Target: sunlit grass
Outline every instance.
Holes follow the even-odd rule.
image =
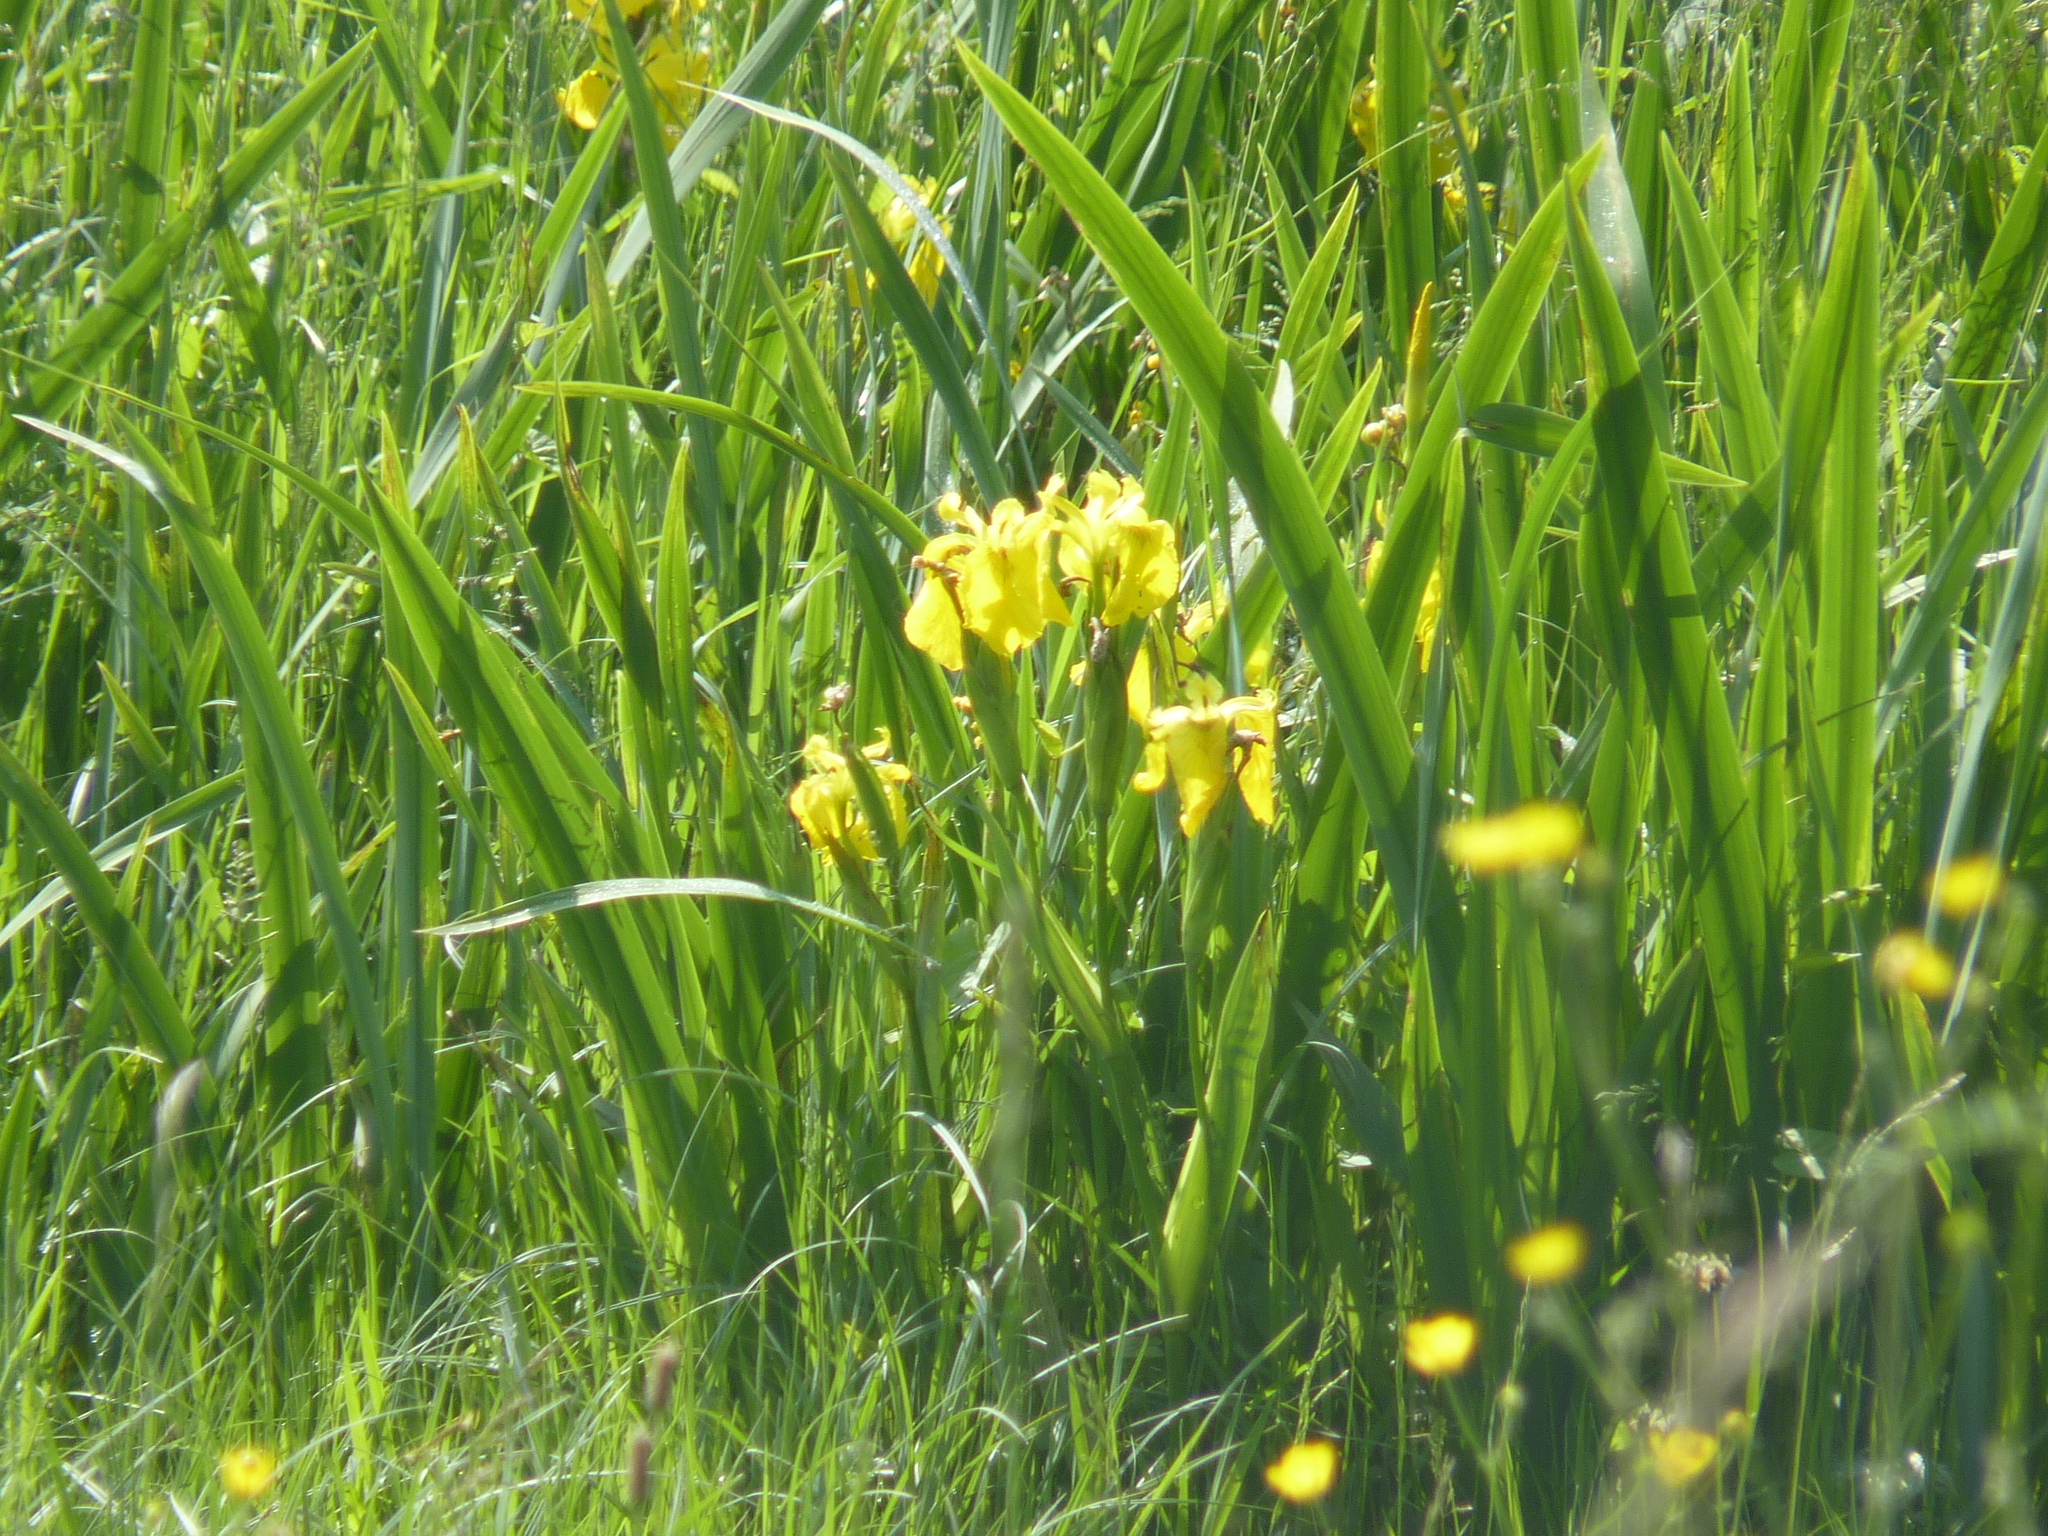
[[[2037,6],[1203,5],[658,4],[301,8],[0,0],[0,799],[1,1527],[48,1531],[679,1532],[2024,1532],[2044,1497],[2048,738],[2042,129]]]

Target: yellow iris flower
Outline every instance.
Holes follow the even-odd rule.
[[[1268,691],[1222,700],[1218,686],[1197,676],[1189,703],[1149,711],[1146,721],[1147,743],[1144,762],[1131,783],[1141,792],[1154,793],[1166,783],[1169,772],[1181,799],[1180,826],[1185,836],[1194,836],[1234,781],[1253,819],[1268,827],[1276,820],[1273,781],[1277,717],[1276,699]]]
[[[707,48],[681,46],[668,32],[656,32],[641,64],[651,92],[664,117],[663,133],[673,141],[699,109],[710,77],[711,61]],[[594,15],[602,61],[555,94],[564,118],[587,132],[598,125],[615,89],[615,76],[602,7],[578,9],[576,0],[571,0],[572,13]],[[645,11],[652,0],[631,0],[620,8],[628,19]]]
[[[906,270],[914,286],[928,305],[934,301],[944,270],[944,258],[930,239],[918,238],[915,250],[911,250],[911,242],[920,230],[912,207],[899,196],[890,194],[885,204],[880,200],[888,190],[884,183],[876,192],[877,221],[884,235],[900,255],[908,252]],[[924,205],[933,212],[942,232],[950,239],[952,223],[937,212],[941,188],[935,178],[906,177]]]
[[[803,755],[810,773],[789,794],[789,807],[814,849],[828,853],[836,850],[862,858],[876,858],[877,848],[848,761],[825,737],[813,735],[806,744]],[[898,841],[908,834],[908,821],[901,787],[913,777],[908,767],[890,761],[891,741],[886,728],[862,752],[880,783]]]
[[[1458,133],[1461,128],[1469,143],[1471,138],[1469,119],[1464,109],[1462,92],[1453,87],[1452,98],[1459,106],[1459,129],[1454,129],[1449,115],[1433,93],[1428,108],[1430,172],[1433,179],[1441,179],[1459,167]],[[1376,78],[1368,77],[1357,85],[1348,103],[1347,123],[1362,149],[1367,167],[1376,167],[1380,152],[1377,117],[1380,96]]]
[[[701,47],[680,48],[665,34],[659,34],[652,43],[643,64],[648,84],[670,122],[664,126],[672,130],[687,124],[696,115],[710,77],[711,61],[708,50]]]
[[[1133,479],[1118,480],[1100,471],[1089,474],[1080,503],[1050,493],[1047,500],[1060,516],[1058,565],[1067,576],[1090,585],[1096,591],[1100,622],[1111,627],[1149,616],[1172,600],[1179,586],[1179,559],[1175,531],[1168,522],[1147,518],[1143,488]]]
[[[904,619],[905,638],[951,671],[965,668],[964,634],[971,632],[992,649],[1008,656],[1037,640],[1049,623],[1067,624],[1071,618],[1046,569],[1045,547],[1054,527],[1054,515],[1048,510],[1028,511],[1016,499],[1001,500],[986,517],[966,505],[957,494],[949,493],[940,501],[940,516],[956,530],[932,539],[917,560],[926,576]]]

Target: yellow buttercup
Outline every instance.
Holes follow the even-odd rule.
[[[262,1500],[274,1486],[278,1467],[278,1458],[274,1452],[260,1445],[246,1444],[224,1451],[219,1459],[218,1470],[224,1488],[230,1497],[243,1502],[252,1503]]]
[[[1265,1480],[1269,1488],[1283,1500],[1298,1505],[1316,1502],[1327,1495],[1335,1483],[1340,1465],[1340,1454],[1336,1444],[1328,1439],[1314,1438],[1291,1445],[1265,1469]]]
[[[1407,1322],[1403,1335],[1404,1357],[1410,1369],[1421,1375],[1433,1378],[1457,1374],[1468,1366],[1477,1349],[1479,1334],[1477,1323],[1469,1316],[1455,1312],[1445,1312]]]
[[[1560,802],[1540,799],[1527,802],[1501,814],[1453,822],[1442,829],[1440,840],[1446,858],[1480,876],[1565,865],[1577,857],[1585,842],[1584,820],[1575,806]]]

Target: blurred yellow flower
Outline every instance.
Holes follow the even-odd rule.
[[[563,116],[578,128],[589,131],[598,125],[613,89],[612,81],[600,70],[593,68],[586,71],[567,87],[557,92],[557,101]]]
[[[1376,168],[1380,153],[1378,126],[1379,93],[1376,78],[1370,77],[1358,83],[1348,103],[1347,124],[1361,147],[1367,167]],[[1453,129],[1450,117],[1433,93],[1428,107],[1430,176],[1438,180],[1450,174],[1459,165],[1457,132]],[[1461,103],[1459,117],[1469,142],[1470,128]],[[1460,100],[1459,94],[1453,91],[1453,100]]]
[[[877,848],[848,761],[825,737],[813,735],[802,752],[810,773],[790,791],[788,806],[814,849],[821,852],[841,851],[864,859],[877,857]],[[880,783],[898,841],[907,834],[908,824],[901,786],[912,778],[909,768],[889,760],[892,748],[889,732],[884,728],[862,752]]]
[[[1441,566],[1433,567],[1418,606],[1414,637],[1420,649],[1419,670],[1427,674],[1431,663],[1431,653],[1441,610],[1443,590]],[[1364,569],[1365,585],[1369,591],[1384,563],[1388,540],[1381,538],[1374,541],[1367,554]],[[1388,407],[1390,413],[1398,412],[1404,421],[1406,412],[1396,405]]]
[[[876,189],[877,218],[880,229],[900,255],[907,253],[906,269],[914,286],[927,304],[933,303],[944,271],[944,258],[934,243],[921,234],[914,210],[900,195],[890,194],[885,204],[880,201],[888,189],[885,183]],[[906,177],[921,203],[932,213],[942,231],[950,240],[951,222],[936,212],[941,190],[935,178]]]
[[[1927,893],[1933,905],[1944,916],[1957,920],[1974,916],[1991,906],[2002,892],[2004,881],[2003,872],[1996,858],[1988,854],[1975,854],[1955,861],[1942,871],[1939,878],[1930,880]]]
[[[1658,1479],[1668,1487],[1677,1488],[1691,1481],[1713,1465],[1718,1452],[1718,1443],[1714,1435],[1696,1428],[1681,1427],[1670,1429],[1652,1429],[1647,1437],[1653,1470]]]
[[[1947,953],[1913,930],[1900,930],[1888,936],[1879,946],[1872,961],[1874,975],[1880,984],[1894,991],[1909,991],[1923,998],[1944,998],[1953,992],[1957,978],[1954,963]]]
[[[702,102],[710,76],[711,62],[709,51],[701,47],[679,48],[666,33],[656,36],[649,47],[643,66],[650,87],[673,127],[686,126],[696,114]]]
[[[607,26],[604,0],[566,0],[567,9],[572,17],[579,21],[588,21],[601,31]],[[619,0],[618,8],[623,18],[630,21],[647,11],[654,0]]]
[[[1223,700],[1215,683],[1199,677],[1192,680],[1191,702],[1149,711],[1146,721],[1147,743],[1143,765],[1133,779],[1133,788],[1153,794],[1165,784],[1169,771],[1182,801],[1179,822],[1184,835],[1194,837],[1234,780],[1253,819],[1270,827],[1276,816],[1273,788],[1274,744],[1277,738],[1277,702],[1267,691]]]
[[[1265,1479],[1270,1489],[1285,1501],[1298,1505],[1312,1503],[1326,1496],[1335,1483],[1340,1465],[1340,1454],[1336,1444],[1328,1439],[1315,1438],[1291,1445],[1265,1469]]]
[[[963,634],[971,631],[993,650],[1009,655],[1037,640],[1049,623],[1068,623],[1069,615],[1046,570],[1045,547],[1055,521],[1048,510],[1029,512],[1015,499],[1000,501],[986,518],[949,492],[940,502],[940,515],[959,531],[933,538],[916,560],[926,576],[904,619],[904,631],[910,642],[952,671],[965,668]]]
[[[231,1498],[245,1502],[256,1502],[266,1497],[275,1484],[279,1460],[273,1451],[255,1444],[245,1444],[223,1452],[219,1458],[218,1471],[225,1490]]]
[[[1415,636],[1419,648],[1418,667],[1423,674],[1429,671],[1442,602],[1443,586],[1441,566],[1432,569],[1418,608]]]
[[[1583,1268],[1589,1255],[1590,1241],[1585,1229],[1575,1222],[1563,1221],[1536,1228],[1507,1243],[1504,1256],[1506,1267],[1516,1279],[1529,1286],[1549,1286],[1568,1281]]]
[[[1534,799],[1502,814],[1450,823],[1441,830],[1441,845],[1447,859],[1479,876],[1569,864],[1584,846],[1584,823],[1576,807],[1561,802]]]
[[[1047,501],[1059,518],[1059,567],[1068,577],[1091,584],[1097,596],[1097,615],[1109,627],[1149,616],[1172,600],[1178,589],[1180,572],[1176,533],[1170,524],[1147,517],[1143,487],[1132,478],[1117,479],[1100,471],[1089,474],[1081,503],[1050,493]]]
[[[1433,1378],[1457,1374],[1469,1365],[1478,1345],[1478,1325],[1471,1317],[1459,1313],[1447,1312],[1409,1321],[1404,1328],[1404,1355],[1409,1368],[1419,1374]]]
[[[1719,1434],[1724,1441],[1739,1441],[1748,1439],[1753,1427],[1749,1414],[1742,1407],[1731,1407],[1723,1414],[1719,1424]]]

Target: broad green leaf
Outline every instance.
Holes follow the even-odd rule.
[[[192,1031],[145,939],[124,912],[119,898],[88,846],[53,799],[4,741],[0,741],[0,792],[12,804],[26,832],[48,856],[122,990],[125,1002],[149,1048],[171,1068],[182,1067],[195,1054]]]
[[[1700,332],[1711,367],[1730,465],[1741,482],[1754,482],[1777,460],[1778,448],[1774,417],[1756,359],[1753,322],[1744,311],[1739,290],[1726,265],[1669,140],[1662,147],[1676,226],[1699,312]]]
[[[1603,488],[1598,529],[1612,551],[1627,609],[1635,662],[1642,670],[1704,940],[1730,1096],[1738,1121],[1748,1121],[1762,1066],[1752,1066],[1750,1037],[1760,1027],[1764,961],[1763,872],[1756,823],[1720,675],[1692,583],[1690,551],[1673,506],[1632,341],[1575,201],[1569,205],[1573,264],[1592,374],[1589,390]]]
[[[1826,284],[1846,288],[1844,365],[1837,379],[1835,421],[1829,444],[1829,480],[1819,528],[1814,640],[1817,663],[1812,680],[1817,758],[1824,773],[1840,846],[1819,849],[1824,892],[1858,889],[1871,880],[1874,783],[1872,769],[1878,682],[1879,407],[1878,336],[1882,274],[1882,238],[1874,175],[1866,147],[1859,145],[1836,216]]]
[[[1456,435],[1470,414],[1501,399],[1531,328],[1542,308],[1565,243],[1564,188],[1580,189],[1592,172],[1593,157],[1588,156],[1543,200],[1475,315],[1450,367],[1441,409],[1434,409],[1407,459],[1407,474],[1386,523],[1387,548],[1365,604],[1379,656],[1389,666],[1411,650],[1416,612],[1440,548],[1439,481]]]
[[[1185,1324],[1191,1320],[1205,1292],[1235,1202],[1236,1183],[1260,1115],[1258,1092],[1271,1022],[1276,960],[1269,918],[1262,916],[1237,965],[1214,1026],[1214,1043],[1198,1118],[1187,1146],[1161,1232],[1161,1269],[1164,1315]]]

